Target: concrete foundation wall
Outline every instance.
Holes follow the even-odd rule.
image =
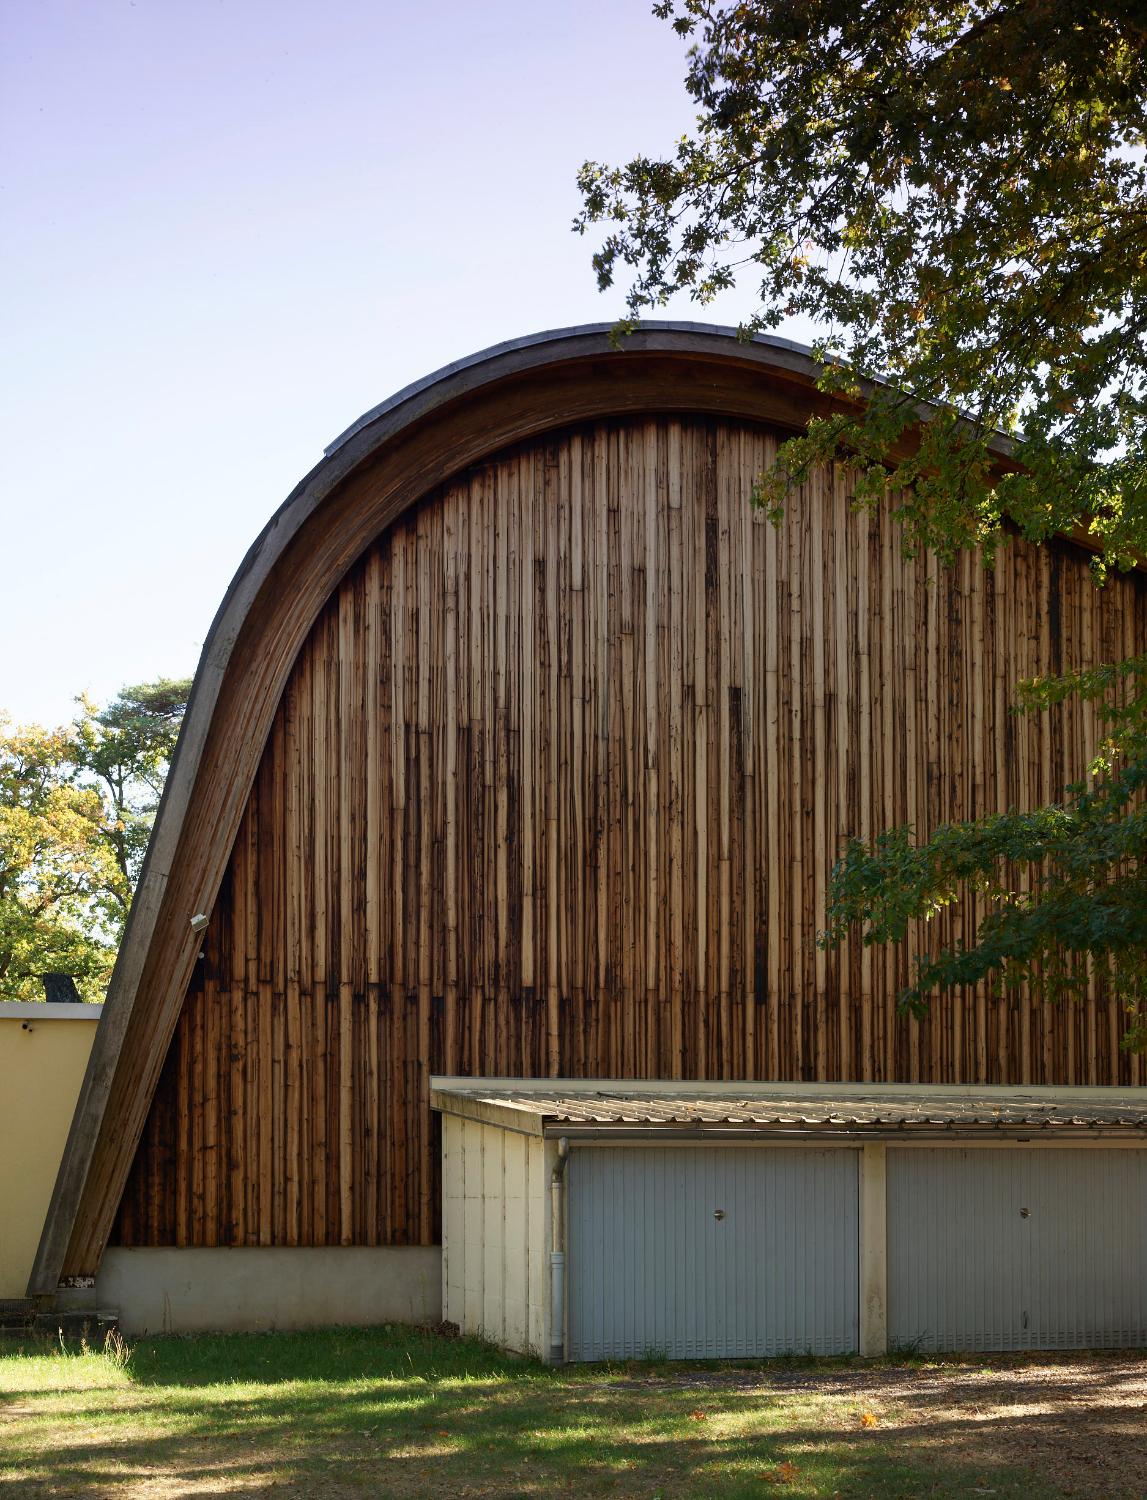
[[[441,1249],[436,1247],[399,1247],[108,1248],[95,1287],[82,1293],[86,1304],[117,1311],[125,1334],[287,1330],[327,1326],[374,1325],[389,1322],[432,1324],[441,1319]]]
[[[102,1005],[0,1002],[0,1299],[23,1299],[102,1008]]]

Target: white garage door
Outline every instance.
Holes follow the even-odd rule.
[[[890,1346],[935,1351],[1127,1347],[1147,1345],[1147,1151],[1104,1149],[1032,1149],[889,1149],[888,1154],[888,1313]]]
[[[858,1172],[856,1151],[743,1147],[664,1147],[575,1148],[569,1161],[568,1276],[570,1358],[584,1361],[662,1354],[672,1358],[751,1357],[789,1352],[826,1354],[852,1351],[858,1347]]]

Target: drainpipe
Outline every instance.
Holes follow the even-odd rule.
[[[569,1153],[569,1140],[563,1136],[558,1140],[557,1153],[551,1176],[551,1214],[550,1301],[551,1320],[550,1363],[555,1364],[565,1363],[565,1345],[564,1308],[565,1304],[564,1207],[563,1181]]]

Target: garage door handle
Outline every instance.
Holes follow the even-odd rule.
[[[718,1221],[723,1220],[726,1216],[725,1210],[719,1208],[714,1211],[714,1218]]]

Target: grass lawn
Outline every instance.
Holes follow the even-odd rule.
[[[609,1496],[669,1500],[714,1496],[960,1497],[977,1494],[1020,1497],[1140,1494],[1141,1472],[1109,1457],[1146,1425],[1147,1361],[1103,1356],[1030,1360],[866,1366],[853,1361],[781,1362],[734,1367],[635,1364],[556,1371],[473,1342],[393,1326],[382,1330],[142,1339],[125,1359],[24,1344],[0,1345],[0,1495],[79,1497],[274,1496],[514,1497]],[[1132,1425],[1097,1458],[1084,1429],[1110,1407],[1112,1422]],[[1092,1463],[1072,1463],[1070,1443],[1092,1448]]]

